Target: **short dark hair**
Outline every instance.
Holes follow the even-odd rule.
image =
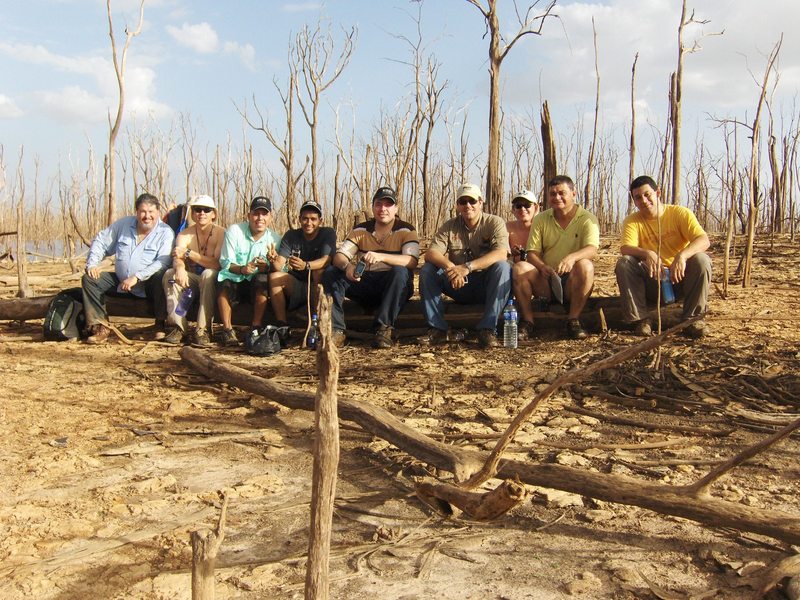
[[[563,175],[557,175],[551,179],[548,183],[548,188],[556,186],[561,184],[565,184],[569,187],[571,191],[575,191],[575,185],[573,181],[569,176]]]
[[[636,177],[630,184],[629,189],[630,193],[631,192],[636,189],[645,185],[649,185],[652,189],[657,191],[659,187],[655,180],[651,177],[646,175]]]
[[[149,193],[142,193],[136,198],[134,206],[136,211],[138,211],[142,204],[149,204],[155,206],[159,211],[161,207],[159,199],[155,196]]]

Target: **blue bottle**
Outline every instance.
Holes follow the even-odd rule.
[[[306,340],[306,344],[308,349],[316,349],[318,342],[319,338],[319,334],[318,319],[317,314],[313,314],[312,317],[311,327],[310,328]]]
[[[504,325],[503,328],[503,347],[514,349],[518,347],[518,317],[513,298],[511,298],[505,308],[503,314]]]
[[[194,295],[193,289],[188,285],[182,292],[175,309],[175,314],[181,317],[185,317],[191,306],[193,301]]]
[[[674,289],[671,281],[669,268],[663,266],[662,270],[661,283],[661,290],[662,302],[665,306],[674,303],[676,300]]]

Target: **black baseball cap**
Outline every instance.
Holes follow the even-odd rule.
[[[322,211],[322,207],[318,203],[311,200],[308,201],[304,202],[301,206],[298,214],[302,214],[305,210],[312,210],[317,211],[321,218],[323,214]]]
[[[372,199],[373,203],[378,200],[389,200],[396,204],[397,202],[396,194],[395,190],[390,187],[385,186],[377,189]]]
[[[269,212],[272,212],[272,204],[270,199],[264,196],[257,196],[252,199],[250,206],[250,212],[252,212],[259,209],[263,209]]]

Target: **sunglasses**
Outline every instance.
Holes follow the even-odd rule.
[[[533,205],[532,203],[518,202],[519,203],[515,203],[512,205],[514,210],[518,210],[522,208],[524,208],[528,209]]]
[[[201,213],[209,213],[213,211],[214,209],[209,207],[199,206],[195,207],[192,207],[192,212]]]
[[[473,198],[469,198],[463,197],[465,198],[459,198],[457,202],[458,206],[465,206],[468,204],[473,206],[477,204],[478,202],[479,201]]]

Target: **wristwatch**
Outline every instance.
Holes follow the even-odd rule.
[[[190,258],[191,250],[187,248],[187,249],[184,255],[184,260],[190,260]]]
[[[466,268],[468,269],[468,273],[470,273],[470,275],[473,271],[472,261],[467,261],[465,264]]]

